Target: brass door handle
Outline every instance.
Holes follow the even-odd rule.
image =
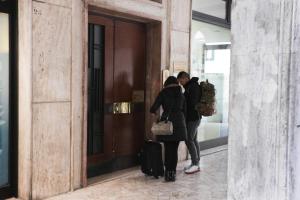
[[[118,114],[119,112],[119,103],[113,103],[113,114]]]
[[[130,102],[116,102],[114,103],[113,104],[113,114],[130,114],[132,110],[132,103]]]

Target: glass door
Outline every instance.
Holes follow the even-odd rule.
[[[16,24],[15,23],[15,14],[14,0],[2,0],[0,3],[0,199],[4,199],[16,195],[17,169],[16,171],[17,161],[17,137],[16,139],[17,131],[17,116],[13,113],[17,113],[16,99],[17,95],[17,80],[15,74],[16,58],[12,55],[15,51],[14,45],[15,31]]]
[[[0,12],[0,187],[4,187],[9,185],[9,126],[9,96],[9,56],[10,58],[9,51],[9,14]]]
[[[216,114],[209,117],[203,117],[200,125],[198,129],[198,140],[202,149],[212,148],[213,147],[226,144],[228,136],[228,131],[229,87],[230,60],[231,54],[230,48],[231,44],[230,37],[230,29],[215,25],[195,20],[192,20],[192,42],[191,59],[192,63],[190,72],[192,77],[199,77],[201,82],[206,80],[215,85],[216,93]]]

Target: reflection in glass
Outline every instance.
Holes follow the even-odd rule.
[[[226,19],[226,1],[222,0],[193,0],[192,9],[201,13],[202,13],[216,17],[223,19]]]
[[[0,187],[8,184],[9,164],[8,166],[9,160],[9,131],[9,19],[8,14],[0,13]]]
[[[228,119],[229,83],[230,61],[230,31],[231,30],[202,22],[194,21],[192,23],[192,49],[191,58],[192,62],[191,71],[191,76],[200,77],[200,81],[208,80],[215,85],[216,91],[216,104],[217,113],[210,117],[203,117],[198,130],[199,142],[218,138],[228,136]]]

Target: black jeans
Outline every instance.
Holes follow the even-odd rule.
[[[176,171],[177,164],[178,160],[178,151],[179,141],[167,141],[169,142],[164,142],[165,150],[165,170],[168,171]]]

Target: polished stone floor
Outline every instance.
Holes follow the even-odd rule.
[[[188,161],[179,163],[177,170],[177,182],[165,183],[163,178],[157,179],[146,177],[141,173],[139,169],[131,169],[124,172],[121,172],[103,177],[96,178],[90,181],[90,186],[86,188],[78,190],[74,192],[50,198],[49,200],[171,200],[175,199],[184,200],[225,200],[227,191],[227,146],[212,150],[201,152],[202,156],[201,161],[201,172],[193,175],[187,175],[183,173],[183,167],[190,162]]]

